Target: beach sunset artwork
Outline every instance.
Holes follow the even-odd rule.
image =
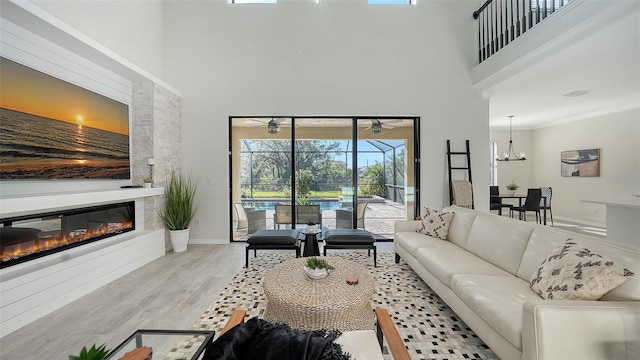
[[[0,180],[24,179],[130,179],[129,129],[129,109],[127,105],[7,59],[0,56]]]

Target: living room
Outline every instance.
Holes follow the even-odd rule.
[[[148,171],[147,158],[154,158],[156,183],[162,187],[165,173],[172,168],[190,169],[199,180],[198,201],[199,211],[191,233],[192,243],[199,249],[215,246],[214,253],[200,260],[216,261],[217,276],[209,282],[208,305],[240,267],[225,268],[224,257],[242,261],[243,246],[229,243],[230,205],[228,163],[228,120],[230,116],[267,115],[339,115],[420,116],[421,125],[421,205],[438,209],[448,205],[445,147],[447,138],[462,144],[468,138],[473,146],[474,192],[477,209],[489,209],[489,169],[486,165],[491,139],[499,142],[499,152],[506,146],[508,135],[504,125],[492,128],[492,99],[481,95],[472,74],[476,56],[476,24],[471,15],[480,4],[473,1],[428,1],[409,6],[374,7],[358,1],[281,1],[276,4],[229,4],[225,1],[198,2],[192,1],[101,2],[36,1],[17,4],[3,1],[2,22],[9,21],[85,60],[133,83],[132,89],[151,89],[144,110],[159,102],[170,109],[156,112],[138,128],[135,120],[148,116],[133,109],[132,133],[140,135],[132,144],[132,184],[141,184]],[[572,221],[605,225],[605,210],[601,205],[583,204],[580,200],[617,198],[639,192],[638,107],[559,125],[514,131],[514,145],[530,159],[522,163],[500,164],[499,185],[515,180],[523,187],[549,185],[554,187],[554,216]],[[87,192],[117,189],[126,182],[33,182],[2,184],[3,199],[32,193]],[[602,148],[602,174],[599,178],[583,179],[561,178],[559,172],[560,151],[592,148]],[[104,333],[97,338],[78,336],[72,341],[73,346],[111,341]],[[144,217],[145,228],[150,231],[163,230],[160,221]],[[154,197],[144,202],[152,215],[162,202]],[[123,330],[113,338],[123,339],[131,331]],[[164,261],[172,261],[176,256],[168,252]],[[175,328],[169,320],[157,325]],[[161,305],[164,310],[180,304]],[[208,267],[201,265],[197,269],[204,273]],[[190,327],[193,321],[179,326]]]

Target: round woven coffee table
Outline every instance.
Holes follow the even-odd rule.
[[[345,259],[330,256],[324,258],[334,269],[330,271],[328,276],[322,279],[313,280],[307,276],[303,269],[307,259],[299,258],[288,260],[276,266],[265,274],[263,282],[263,288],[268,301],[264,317],[266,321],[285,323],[293,328],[305,330],[326,329],[337,329],[342,331],[363,330],[369,330],[374,328],[375,319],[370,303],[375,289],[373,277],[365,267]],[[355,285],[348,285],[345,279],[350,276],[356,276],[360,281]]]

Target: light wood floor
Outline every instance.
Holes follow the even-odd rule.
[[[0,360],[67,360],[69,355],[77,355],[82,347],[106,343],[108,348],[113,348],[137,329],[190,329],[244,264],[245,243],[232,243],[227,245],[189,245],[188,251],[181,253],[168,252],[165,256],[150,263],[143,267],[0,339]],[[393,252],[393,242],[378,242],[378,252]]]

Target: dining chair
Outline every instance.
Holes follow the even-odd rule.
[[[490,210],[498,210],[498,215],[502,215],[502,208],[507,207],[510,211],[513,206],[514,205],[508,204],[503,204],[501,199],[493,196],[499,196],[499,187],[497,186],[490,186]]]
[[[519,219],[525,221],[526,221],[526,211],[532,211],[536,213],[536,222],[542,224],[542,219],[540,213],[540,202],[542,197],[541,188],[529,188],[527,191],[527,196],[524,205],[520,207],[515,207],[515,206],[511,208],[511,215],[516,210],[519,214]]]
[[[541,187],[540,190],[541,188],[542,197],[540,201],[540,209],[545,209],[545,207],[549,211],[551,219],[552,225],[553,227],[553,217],[551,207],[552,192],[552,188],[550,187]],[[545,206],[545,202],[544,198],[546,198],[546,206]]]

